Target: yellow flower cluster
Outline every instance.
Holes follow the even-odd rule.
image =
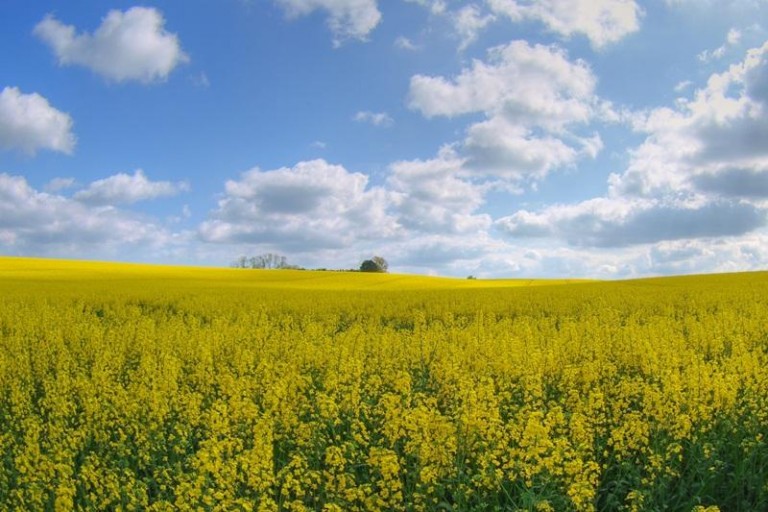
[[[605,283],[552,283],[548,286],[504,286],[479,280],[467,285],[405,277],[287,271],[260,272],[81,265],[68,273],[53,264],[0,259],[0,510],[388,511],[451,510],[459,511],[768,510],[768,273],[757,273]]]

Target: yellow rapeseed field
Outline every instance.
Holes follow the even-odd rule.
[[[0,258],[0,510],[401,511],[623,511],[768,511],[768,272],[611,282],[448,279],[355,273],[210,269]]]

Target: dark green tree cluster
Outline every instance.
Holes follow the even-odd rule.
[[[373,272],[386,273],[388,270],[388,262],[382,257],[378,256],[374,256],[373,258],[363,261],[360,267],[360,272]]]

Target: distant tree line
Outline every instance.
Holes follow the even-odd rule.
[[[231,265],[235,268],[262,269],[296,269],[300,268],[294,265],[289,265],[285,256],[273,253],[267,253],[261,255],[248,257],[246,256],[241,256]]]
[[[295,265],[289,264],[286,257],[282,255],[274,253],[266,253],[256,256],[241,256],[230,265],[234,268],[253,269],[283,269],[306,270],[305,268]],[[388,263],[383,257],[375,256],[370,259],[364,260],[358,269],[329,269],[323,268],[313,269],[318,271],[373,272],[384,273],[388,272]]]

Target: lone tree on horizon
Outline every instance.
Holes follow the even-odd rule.
[[[388,264],[386,260],[382,257],[378,256],[374,256],[373,258],[363,261],[360,267],[360,272],[375,272],[384,273],[388,272]]]

